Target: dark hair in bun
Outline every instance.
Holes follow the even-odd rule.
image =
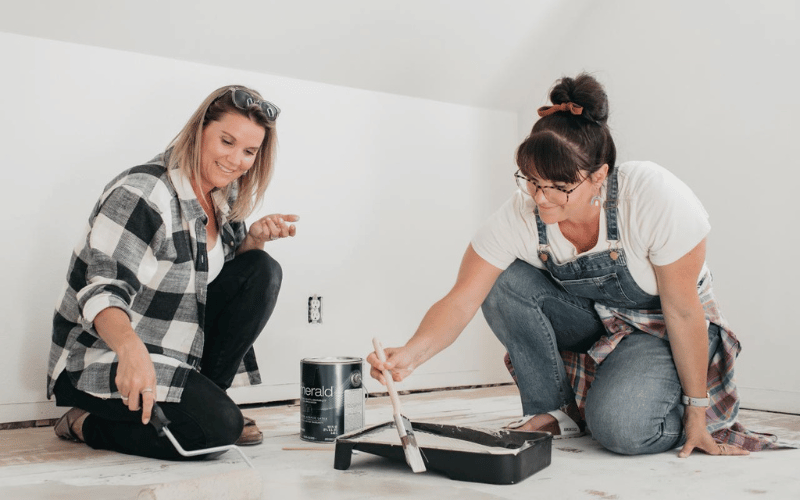
[[[583,108],[579,115],[567,110],[545,115],[535,123],[530,134],[517,149],[516,162],[522,172],[546,180],[571,183],[580,181],[584,176],[579,171],[585,171],[591,174],[607,163],[609,167],[609,175],[613,170],[616,158],[616,148],[607,124],[609,112],[608,100],[605,90],[595,78],[585,72],[574,78],[564,77],[556,82],[550,93],[550,99],[553,104],[572,103]]]

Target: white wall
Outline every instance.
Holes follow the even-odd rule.
[[[708,255],[721,305],[744,346],[737,370],[744,406],[800,413],[800,385],[792,367],[800,355],[793,309],[798,302],[797,223],[798,156],[794,154],[800,109],[796,95],[800,80],[796,0],[667,1],[610,0],[602,2],[560,2],[545,22],[532,23],[531,44],[511,55],[514,62],[538,67],[537,77],[529,82],[530,99],[517,114],[452,105],[0,33],[4,119],[0,125],[7,183],[0,258],[7,263],[0,300],[6,349],[0,354],[0,422],[48,417],[60,413],[44,400],[44,377],[52,308],[62,283],[70,250],[102,186],[118,171],[148,159],[165,146],[209,90],[232,81],[255,86],[281,106],[279,163],[263,212],[292,211],[302,215],[297,239],[271,244],[270,251],[285,265],[285,283],[278,309],[257,345],[267,385],[235,393],[240,401],[296,398],[301,357],[324,355],[366,355],[371,335],[379,335],[390,346],[410,336],[426,308],[453,283],[458,262],[472,232],[504,197],[515,146],[527,132],[555,77],[592,70],[608,86],[620,159],[652,159],[673,171],[696,191],[710,213],[713,227]],[[498,360],[502,352],[480,317],[456,345],[419,370],[404,388],[509,380]],[[314,292],[324,296],[324,324],[315,327],[305,324],[305,302]]]
[[[4,154],[5,208],[0,216],[4,230],[0,261],[7,263],[0,299],[4,348],[0,355],[0,422],[52,417],[62,413],[44,398],[45,376],[53,307],[63,285],[70,252],[102,187],[119,171],[145,161],[163,149],[209,91],[225,84],[242,83],[256,88],[280,106],[278,168],[260,213],[290,212],[301,215],[296,239],[269,243],[268,250],[284,267],[284,284],[275,314],[256,344],[265,385],[232,391],[239,403],[299,398],[300,359],[313,356],[364,356],[371,351],[371,336],[379,336],[388,347],[403,342],[412,334],[426,309],[452,286],[462,254],[474,230],[512,188],[511,180],[494,172],[510,173],[517,130],[517,114],[422,100],[103,49],[0,33],[4,119],[0,123],[0,142]],[[454,348],[419,369],[417,375],[402,385],[404,389],[510,381],[501,361],[503,350],[481,318],[476,319]],[[313,294],[323,295],[323,325],[307,325],[307,298]],[[380,387],[370,381],[368,389],[375,391]]]
[[[520,113],[520,135],[528,133],[535,108],[544,103],[550,84],[558,77],[586,70],[594,73],[608,88],[612,112],[611,120],[621,161],[651,159],[670,169],[694,189],[710,214],[712,227],[707,258],[715,278],[715,288],[724,313],[744,346],[736,371],[744,407],[800,413],[800,384],[795,367],[800,354],[799,329],[794,313],[800,299],[797,251],[800,246],[798,191],[800,187],[800,161],[796,149],[800,112],[800,51],[798,23],[800,4],[795,0],[697,2],[689,0],[662,2],[620,0],[591,3],[557,30],[546,33],[551,56],[542,63],[538,91]]]

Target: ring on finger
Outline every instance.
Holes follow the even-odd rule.
[[[270,236],[270,238],[271,242],[272,240],[276,240],[280,237],[276,236]]]
[[[123,400],[127,400],[130,399],[126,396],[121,396],[121,399]]]
[[[151,388],[144,388],[146,389],[142,389],[141,392],[142,394],[146,393],[153,392],[153,389]]]

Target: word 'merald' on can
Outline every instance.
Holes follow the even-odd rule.
[[[340,435],[360,429],[364,426],[364,390],[362,386],[362,359],[355,357],[321,357],[317,358],[306,358],[301,361],[301,438],[308,441],[325,442],[333,441]]]

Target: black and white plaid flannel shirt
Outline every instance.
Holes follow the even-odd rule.
[[[53,321],[52,341],[48,368],[47,395],[51,397],[55,380],[65,369],[78,389],[101,398],[121,397],[114,382],[118,361],[117,356],[98,335],[92,324],[96,315],[106,307],[118,307],[129,314],[132,325],[151,355],[157,373],[157,401],[179,402],[188,372],[199,367],[204,341],[203,329],[207,286],[206,216],[186,176],[179,170],[167,170],[165,152],[147,163],[123,172],[107,185],[91,214],[85,231],[70,260],[65,291],[58,301]],[[244,222],[231,222],[227,218],[233,198],[226,200],[220,191],[211,193],[218,208],[220,232],[227,262],[247,235]],[[252,348],[239,368],[235,384],[257,384],[261,381]]]

